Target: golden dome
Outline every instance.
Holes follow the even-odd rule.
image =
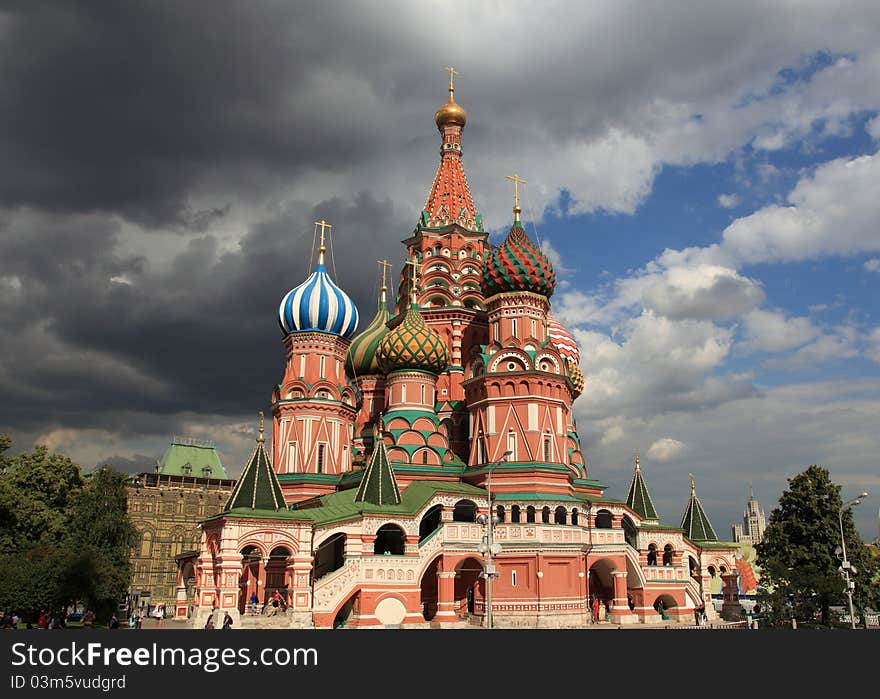
[[[435,122],[439,130],[447,125],[452,124],[462,127],[466,126],[467,116],[465,110],[459,105],[454,100],[453,90],[450,90],[449,101],[438,109],[435,114]]]

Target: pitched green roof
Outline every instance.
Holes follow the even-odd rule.
[[[382,435],[379,431],[374,441],[374,449],[369,463],[365,471],[355,498],[355,502],[363,502],[381,506],[386,505],[397,505],[401,503],[401,498],[394,474],[388,459],[386,446]]]
[[[699,499],[695,493],[695,486],[693,477],[691,477],[691,495],[681,523],[680,528],[684,530],[685,536],[694,542],[717,541],[717,536],[707,516]]]
[[[378,514],[393,515],[415,515],[435,493],[441,493],[468,496],[485,495],[486,490],[468,484],[457,482],[427,481],[417,481],[410,484],[401,494],[400,502],[395,505],[376,505],[371,503],[355,501],[356,493],[354,488],[329,494],[307,501],[297,503],[293,512],[300,517],[310,519],[317,525],[321,525],[359,518],[364,515]]]
[[[651,497],[642,476],[638,456],[636,456],[635,467],[633,477],[626,500],[626,504],[644,520],[653,521],[659,521],[658,516]]]
[[[281,488],[268,457],[261,427],[260,434],[253,452],[234,489],[224,509],[225,511],[258,510],[278,511],[287,508]]]
[[[228,479],[227,473],[212,442],[202,442],[192,439],[175,437],[162,458],[157,464],[157,473],[164,475],[188,476],[218,479]]]

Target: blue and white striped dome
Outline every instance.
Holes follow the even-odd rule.
[[[279,322],[284,332],[317,331],[336,334],[349,339],[354,335],[359,319],[358,312],[353,302],[346,293],[337,287],[327,273],[323,260],[323,249],[315,270],[304,282],[287,293],[282,299],[279,309]]]

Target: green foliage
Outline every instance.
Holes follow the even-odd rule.
[[[777,621],[792,614],[800,620],[811,622],[818,612],[824,625],[830,624],[830,605],[844,602],[844,580],[838,569],[840,562],[834,551],[840,544],[839,512],[842,505],[840,487],[831,482],[828,470],[812,464],[806,471],[788,480],[790,488],[782,493],[778,507],[771,512],[763,542],[757,546],[758,562],[762,570],[762,585],[770,591],[763,596],[769,619]],[[860,608],[876,604],[877,589],[869,582],[877,572],[877,563],[871,556],[854,525],[851,511],[847,510],[842,517],[848,558],[859,570],[854,604]],[[785,611],[784,600],[791,604],[791,612]]]
[[[49,454],[45,446],[37,445],[33,452],[12,456],[4,456],[12,442],[7,436],[0,436],[0,552],[0,608],[18,610],[28,619],[44,609],[57,609],[81,600],[100,615],[108,617],[128,589],[130,574],[129,551],[138,542],[138,534],[128,516],[124,474],[105,466],[83,477],[79,466],[63,455]]]

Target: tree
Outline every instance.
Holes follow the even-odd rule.
[[[12,443],[8,437],[0,435],[0,608],[18,610],[26,618],[35,616],[40,610],[57,609],[78,601],[84,601],[98,613],[108,616],[127,591],[131,574],[129,554],[139,537],[127,514],[126,475],[106,465],[83,477],[79,466],[64,455],[48,453],[46,446],[36,445],[33,452],[12,456],[4,455]]]
[[[72,500],[68,531],[65,543],[68,553],[65,580],[65,585],[71,594],[84,601],[99,614],[109,615],[128,590],[131,575],[130,552],[139,542],[139,534],[127,513],[126,475],[105,465],[86,476],[84,486]]]
[[[769,598],[774,611],[770,613],[778,618],[784,608],[786,599],[791,602],[793,616],[810,622],[819,611],[822,625],[830,625],[830,605],[844,601],[844,579],[839,571],[840,561],[835,552],[840,543],[839,511],[842,504],[840,488],[831,481],[828,470],[813,464],[804,472],[788,480],[790,488],[782,493],[778,507],[771,512],[762,543],[757,545],[758,562],[762,571],[762,584],[773,590]],[[862,613],[865,607],[876,603],[877,590],[869,582],[877,573],[877,563],[871,556],[854,525],[851,511],[847,510],[842,517],[848,558],[859,571],[854,603]]]

